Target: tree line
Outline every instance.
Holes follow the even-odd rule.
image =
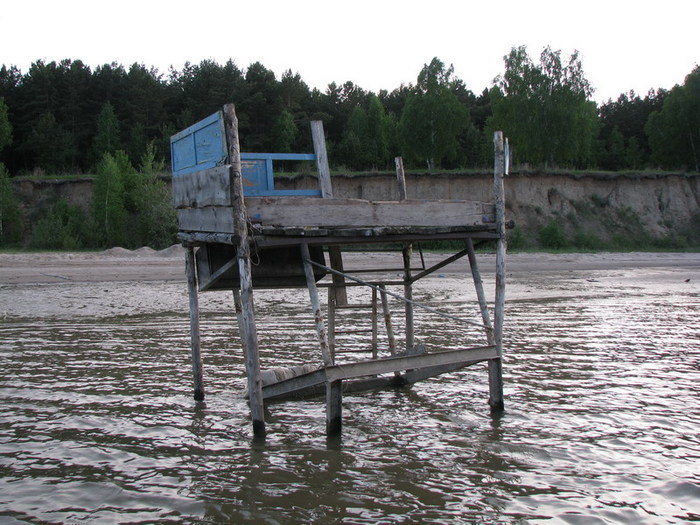
[[[659,88],[641,96],[631,91],[598,106],[592,100],[593,90],[585,76],[578,53],[563,58],[561,52],[546,47],[535,61],[524,47],[516,47],[504,59],[504,70],[491,87],[476,95],[437,57],[423,67],[415,83],[373,93],[351,82],[331,83],[325,91],[310,89],[297,72],[285,71],[280,78],[258,62],[242,70],[231,59],[223,65],[209,59],[163,73],[143,65],[106,64],[92,69],[79,60],[35,61],[25,74],[12,65],[0,67],[0,158],[11,175],[24,174],[94,173],[106,153],[124,152],[132,165],[137,165],[150,147],[158,159],[169,160],[169,136],[233,101],[237,109],[243,151],[312,152],[308,122],[323,120],[333,168],[362,171],[390,169],[394,156],[402,155],[408,168],[447,169],[489,167],[492,131],[501,128],[514,146],[514,163],[538,167],[619,170],[652,168],[700,170],[700,67],[693,69],[682,83],[670,89]]]

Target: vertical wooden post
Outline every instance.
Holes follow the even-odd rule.
[[[478,266],[472,239],[468,238],[466,241],[466,246],[468,253],[468,258],[470,265],[473,280],[482,318],[485,328],[487,343],[490,345],[494,345],[494,338],[490,314],[489,315],[488,306],[483,286],[483,283]]]
[[[372,356],[375,360],[378,356],[378,304],[377,289],[372,287],[372,304],[371,302],[372,310],[372,341],[371,346],[372,352]]]
[[[203,375],[200,342],[199,312],[197,282],[194,249],[190,244],[186,248],[186,274],[188,287],[191,341],[191,356],[194,390],[194,400],[200,401],[204,399]]]
[[[395,161],[397,180],[399,192],[399,200],[407,200],[407,193],[406,186],[405,175],[402,157],[395,157]]]
[[[410,301],[413,301],[411,275],[411,267],[412,245],[408,243],[404,245],[402,252],[404,269],[404,274],[403,278],[404,282],[404,297]],[[413,304],[407,301],[405,304],[405,326],[406,350],[409,350],[413,348],[415,344],[414,337],[414,313]]]
[[[333,286],[329,289],[332,291],[335,301],[335,305],[340,306],[347,305],[348,301],[347,296],[347,289],[345,285],[345,280],[343,276],[333,273],[332,278]],[[344,268],[341,249],[337,246],[330,246],[328,249],[331,268],[340,272],[344,272]]]
[[[329,164],[326,147],[323,123],[322,121],[311,121],[311,127],[314,150],[316,158],[316,164],[318,172],[320,189],[322,198],[332,198],[333,194],[331,181]]]
[[[322,358],[325,366],[333,366],[334,360],[329,347],[329,343],[319,299],[318,291],[315,280],[307,243],[302,243],[300,247],[308,289],[321,350]],[[342,426],[342,380],[326,382],[326,432],[329,437],[340,433]]]
[[[494,172],[494,196],[497,232],[499,236],[496,251],[496,280],[493,334],[498,358],[489,360],[489,404],[493,412],[501,412],[504,408],[502,370],[503,333],[505,298],[505,266],[506,244],[505,219],[505,196],[504,189],[505,157],[503,135],[502,131],[495,131],[494,136],[494,149],[495,153]]]
[[[240,291],[237,289],[233,289],[234,306],[236,314],[240,340],[244,355],[244,358],[247,359],[247,349],[245,343],[246,343],[244,335],[245,331],[245,324],[243,320],[243,313]]]
[[[321,197],[325,199],[333,199],[333,194],[329,164],[326,146],[324,130],[322,121],[311,121],[312,138],[321,193]],[[343,275],[333,274],[332,279],[336,306],[343,306],[347,304],[347,293],[345,285],[344,287],[345,280]],[[343,266],[341,249],[337,246],[330,246],[328,249],[331,268],[340,272],[344,271]]]
[[[342,380],[336,380],[338,381],[326,382],[326,430],[327,436],[332,436],[340,434],[342,429]]]
[[[223,107],[224,121],[224,127],[226,135],[230,168],[232,209],[234,222],[234,232],[238,240],[237,251],[240,279],[241,316],[243,328],[241,336],[245,352],[246,368],[248,379],[249,402],[254,436],[261,437],[265,435],[264,409],[260,373],[259,353],[255,318],[249,241],[248,236],[248,221],[243,192],[238,125],[234,104],[228,104]]]
[[[408,243],[403,246],[402,252],[404,271],[403,279],[404,281],[404,297],[412,301],[411,263],[412,245]],[[414,317],[413,304],[410,302],[405,302],[405,328],[406,350],[412,349],[414,345]],[[395,163],[399,195],[399,201],[407,200],[407,192],[404,168],[402,157],[395,157]]]
[[[378,286],[380,290],[379,293],[380,294],[385,324],[387,332],[390,354],[395,355],[396,351],[396,347],[395,338],[392,325],[391,314],[388,305],[388,300],[384,284],[379,284]]]
[[[329,348],[328,337],[326,331],[325,324],[321,308],[318,291],[316,284],[312,266],[310,262],[311,259],[308,246],[305,242],[300,245],[305,275],[314,317],[315,324],[320,346],[322,359],[325,366],[332,366],[333,360]]]
[[[328,289],[328,342],[330,355],[333,362],[335,361],[335,345],[336,323],[336,311],[337,297],[335,288],[331,286]]]

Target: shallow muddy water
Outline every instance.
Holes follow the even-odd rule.
[[[504,366],[506,413],[493,419],[486,404],[488,389],[484,363],[405,388],[344,397],[342,439],[326,441],[324,404],[320,399],[271,403],[266,412],[268,435],[265,443],[253,443],[244,394],[245,382],[230,294],[218,292],[201,295],[206,402],[199,405],[192,400],[186,291],[182,282],[69,283],[5,285],[0,290],[0,523],[682,523],[700,520],[700,271],[652,269],[519,274],[509,277]],[[304,290],[256,293],[263,367],[319,361],[308,300]],[[478,318],[464,276],[445,275],[420,282],[415,298],[463,317]],[[417,311],[417,340],[430,348],[447,349],[482,340],[479,331]],[[399,303],[391,302],[399,341],[402,334]],[[364,313],[347,313],[351,326],[365,324]]]

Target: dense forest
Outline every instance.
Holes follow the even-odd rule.
[[[476,95],[437,57],[418,72],[416,84],[402,85],[392,91],[368,92],[351,82],[329,85],[324,92],[307,87],[300,75],[286,70],[280,78],[257,62],[242,70],[231,60],[222,65],[209,60],[164,73],[137,63],[126,68],[114,62],[92,69],[79,60],[53,62],[35,61],[25,74],[12,65],[0,68],[0,157],[11,176],[30,174],[93,173],[106,152],[124,151],[134,166],[151,145],[167,165],[170,135],[219,109],[226,102],[236,103],[243,151],[311,152],[309,120],[323,120],[332,164],[336,170],[379,170],[390,168],[394,156],[402,155],[408,167],[428,169],[464,169],[489,166],[491,130],[502,129],[516,147],[514,163],[542,167],[615,170],[653,168],[696,170],[700,167],[700,68],[696,67],[682,83],[670,89],[658,89],[641,96],[630,91],[597,107],[577,53],[566,57],[547,47],[535,62],[521,46],[504,58],[504,70],[491,87]]]
[[[524,47],[517,47],[504,57],[504,72],[477,96],[437,57],[417,74],[416,83],[373,94],[352,83],[330,84],[324,92],[309,88],[299,75],[288,70],[279,78],[259,62],[241,70],[231,59],[224,65],[208,60],[163,74],[141,64],[105,64],[92,70],[79,60],[35,61],[25,74],[12,65],[0,67],[0,245],[30,245],[36,248],[70,249],[115,246],[167,246],[174,241],[175,221],[166,186],[157,175],[167,172],[170,136],[233,101],[237,110],[243,152],[312,152],[310,120],[323,120],[331,165],[335,171],[368,171],[392,169],[394,156],[402,156],[407,169],[434,170],[488,168],[491,164],[493,130],[503,130],[512,142],[513,166],[536,168],[619,170],[662,169],[700,171],[700,67],[696,66],[678,86],[651,91],[643,97],[630,91],[597,107],[577,53],[563,59],[561,52],[546,47],[534,62]],[[64,201],[50,203],[32,217],[22,213],[12,188],[11,176],[94,175],[91,210],[85,210]]]

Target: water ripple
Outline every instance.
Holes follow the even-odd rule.
[[[375,392],[344,398],[344,433],[339,442],[326,442],[324,406],[319,399],[277,402],[265,409],[270,433],[264,446],[251,441],[243,364],[230,294],[217,293],[201,296],[206,403],[192,402],[186,294],[174,283],[152,283],[139,300],[129,286],[108,300],[93,285],[17,287],[18,305],[0,325],[0,521],[11,523],[418,523],[662,523],[700,520],[700,295],[655,287],[641,278],[632,285],[604,286],[582,280],[562,282],[530,276],[520,285],[525,291],[508,305],[505,366],[506,414],[492,419],[485,404],[488,387],[483,364],[399,390]],[[306,292],[286,290],[256,295],[263,367],[320,361]],[[485,335],[473,326],[441,321],[431,313],[417,312],[417,340],[437,350],[484,343]],[[478,320],[479,314],[457,280],[447,277],[416,291],[416,298],[461,317]],[[21,300],[48,296],[46,313],[32,317]],[[342,322],[354,327],[368,326],[365,312],[344,312]],[[401,344],[404,328],[399,305],[392,303],[397,340]],[[368,348],[354,333],[338,339],[339,346]],[[380,347],[387,349],[387,335],[380,329]],[[352,289],[352,300],[368,300]]]

